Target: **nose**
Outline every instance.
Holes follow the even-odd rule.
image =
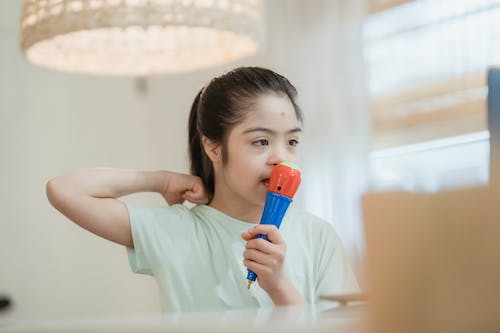
[[[290,158],[289,154],[286,149],[286,148],[279,146],[277,146],[272,149],[268,159],[268,164],[274,166],[280,163],[288,161],[291,161]]]

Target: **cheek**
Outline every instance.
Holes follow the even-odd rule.
[[[232,180],[237,182],[241,184],[250,184],[255,182],[255,179],[260,177],[262,172],[262,167],[263,163],[261,158],[250,153],[246,154],[240,153],[238,156],[232,155],[236,157],[229,161],[228,167],[231,171],[231,176]]]
[[[290,162],[294,163],[298,163],[298,155],[297,151],[295,151],[291,153],[289,158],[290,160]]]
[[[240,181],[244,182],[248,180],[249,181],[252,179],[249,179],[259,173],[260,169],[259,168],[260,163],[256,158],[250,155],[245,156],[239,156],[239,158],[234,160],[233,169],[235,174],[240,177]]]
[[[261,173],[262,169],[266,162],[266,154],[259,151],[246,142],[239,142],[228,147],[228,162],[227,167],[231,170],[231,174],[235,177],[241,177],[237,180],[240,182],[252,182],[254,177],[258,177]]]

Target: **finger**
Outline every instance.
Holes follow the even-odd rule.
[[[198,195],[192,192],[188,191],[187,191],[183,193],[182,196],[185,199],[193,200],[197,200],[199,197]]]
[[[254,238],[248,231],[246,231],[241,234],[241,238],[246,241],[248,241]]]
[[[266,266],[251,260],[245,259],[243,262],[245,267],[246,267],[251,270],[259,276],[261,277],[269,275],[271,273],[271,269],[270,268]]]
[[[192,184],[191,188],[185,191],[186,192],[191,194],[200,198],[208,198],[203,182],[199,178],[195,178],[198,180]]]
[[[248,249],[243,252],[243,258],[248,260],[253,261],[266,266],[270,266],[275,265],[275,261],[276,261],[271,255],[267,254],[264,253],[255,249]]]
[[[263,234],[268,236],[268,240],[274,244],[283,244],[285,243],[279,231],[275,225],[259,224],[253,227],[242,234],[242,238],[246,240],[253,239],[259,234]]]
[[[193,184],[190,190],[188,190],[188,191],[199,194],[201,196],[205,195],[205,188],[203,183],[201,179],[197,178],[197,181],[193,183]]]
[[[184,200],[180,195],[167,195],[169,196],[164,196],[164,197],[167,202],[169,206],[176,204],[182,204]]]
[[[188,191],[195,193],[199,192],[200,190],[201,192],[202,187],[196,182],[191,186],[193,187],[189,190]]]
[[[266,254],[272,254],[277,252],[278,251],[274,248],[280,245],[276,245],[269,242],[264,239],[259,238],[255,238],[247,242],[246,247],[246,249],[254,249]]]
[[[199,204],[204,204],[208,202],[208,197],[203,195],[198,194],[188,191],[184,193],[183,193],[182,197],[185,199],[190,201],[191,202]]]

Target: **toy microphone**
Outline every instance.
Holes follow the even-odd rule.
[[[275,166],[272,171],[269,182],[264,209],[261,217],[260,224],[270,224],[274,225],[279,229],[280,225],[288,207],[293,200],[292,199],[296,192],[301,182],[301,172],[296,164],[289,162],[284,162]],[[251,285],[257,278],[257,274],[248,268],[247,281],[248,279],[248,289]],[[260,234],[256,237],[268,240],[267,235]]]

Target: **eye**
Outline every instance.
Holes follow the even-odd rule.
[[[290,139],[288,142],[290,146],[297,146],[299,143],[299,141],[295,139]]]
[[[253,144],[257,146],[265,146],[269,145],[269,143],[267,139],[259,139],[261,140],[254,141]]]

